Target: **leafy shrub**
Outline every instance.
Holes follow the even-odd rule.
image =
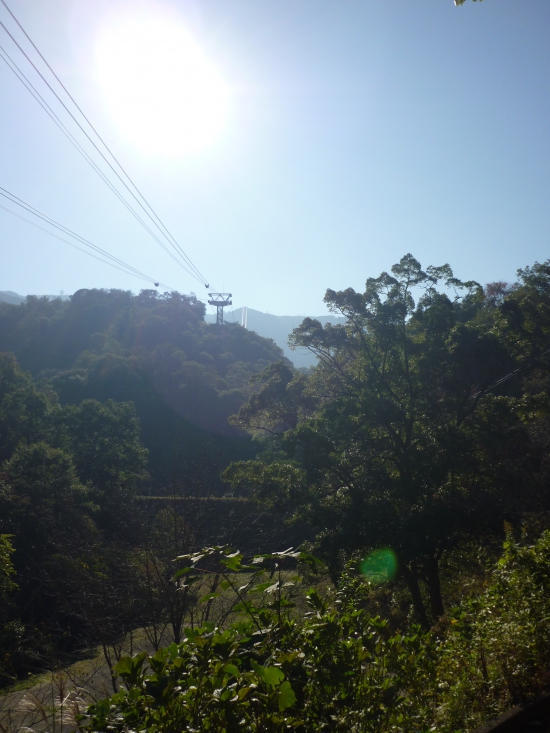
[[[242,555],[216,549],[185,558],[190,564],[179,573],[187,583],[198,581],[197,565],[206,561],[211,567],[204,572],[221,574],[220,592],[234,590],[237,602],[233,610],[242,616],[224,630],[208,622],[198,629],[187,629],[185,641],[161,650],[153,656],[140,655],[122,659],[117,668],[126,688],[90,709],[89,729],[96,731],[118,731],[141,730],[165,732],[186,730],[241,731],[278,731],[289,730],[374,731],[425,730],[434,710],[434,647],[428,636],[414,628],[410,635],[392,634],[386,621],[371,618],[354,603],[354,588],[358,583],[351,573],[346,573],[331,609],[314,589],[306,595],[308,611],[303,619],[292,618],[294,604],[285,591],[293,588],[285,569],[293,561],[314,564],[314,559],[304,553],[279,553],[254,557],[251,566],[244,566]],[[239,574],[245,583],[237,587]]]
[[[438,717],[443,730],[472,729],[485,720],[514,705],[546,690],[550,683],[550,532],[546,531],[535,544],[526,546],[516,543],[510,535],[504,545],[504,553],[493,571],[490,586],[483,594],[466,602],[451,613],[449,630],[439,649],[439,682],[442,698]]]
[[[187,628],[185,640],[149,656],[144,654],[120,660],[116,670],[125,685],[118,693],[90,708],[86,729],[94,731],[169,733],[179,731],[275,732],[291,730],[378,733],[457,733],[471,730],[508,707],[543,691],[550,683],[550,532],[546,532],[534,546],[521,546],[509,537],[485,592],[452,610],[435,635],[413,626],[407,633],[392,631],[387,620],[371,617],[363,608],[371,588],[348,564],[337,591],[329,601],[314,589],[306,593],[306,614],[299,616],[293,598],[293,565],[304,563],[314,568],[317,561],[308,554],[289,552],[257,556],[247,566],[242,555],[218,547],[181,558],[186,565],[176,575],[184,587],[200,583],[205,574],[216,579],[215,590],[202,599],[208,605],[225,594],[225,628],[206,621],[198,628]]]

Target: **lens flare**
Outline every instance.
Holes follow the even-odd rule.
[[[380,585],[392,579],[396,575],[398,565],[395,553],[389,547],[372,552],[359,563],[359,571],[374,585]]]

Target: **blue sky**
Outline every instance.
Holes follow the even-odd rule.
[[[514,280],[516,269],[549,258],[550,210],[550,101],[550,4],[545,0],[484,0],[455,8],[452,0],[345,0],[177,0],[161,2],[154,0],[9,0],[8,4],[92,120],[183,248],[215,288],[232,291],[235,305],[278,314],[322,314],[325,288],[363,288],[365,279],[391,267],[404,253],[412,252],[424,265],[450,263],[458,277],[481,281]],[[120,18],[147,13],[181,21],[231,88],[228,117],[222,134],[203,151],[175,156],[146,153],[129,140],[115,122],[95,75],[97,38],[112,21],[113,12]],[[181,270],[142,230],[75,151],[0,60],[0,185],[124,260],[178,290],[205,297],[206,289]],[[0,290],[67,294],[83,287],[119,287],[136,291],[148,285],[81,254],[0,209]],[[27,72],[25,64],[0,27],[0,42]],[[13,29],[6,11],[0,4],[0,20]]]

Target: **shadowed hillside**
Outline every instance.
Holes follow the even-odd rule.
[[[134,402],[141,427],[141,439],[150,452],[149,466],[154,491],[175,483],[184,483],[188,490],[210,491],[220,487],[219,473],[231,459],[252,455],[253,451],[249,436],[227,422],[228,417],[236,412],[250,393],[249,378],[284,355],[274,343],[229,322],[222,328],[204,322],[204,305],[193,296],[147,290],[136,296],[125,290],[80,290],[67,300],[30,296],[20,305],[0,303],[0,351],[14,353],[21,366],[43,385],[54,390],[63,404],[78,404],[85,399]]]

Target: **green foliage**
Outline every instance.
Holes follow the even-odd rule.
[[[4,473],[0,488],[0,500],[3,522],[14,536],[18,552],[16,557],[19,567],[24,563],[32,564],[44,558],[44,554],[64,546],[68,548],[72,543],[71,534],[82,530],[86,522],[81,512],[87,501],[86,489],[79,482],[71,457],[62,451],[42,442],[26,446],[22,445],[3,466]]]
[[[493,571],[488,590],[451,611],[449,632],[440,647],[439,677],[443,696],[438,716],[444,731],[453,731],[459,728],[471,729],[513,705],[547,691],[550,680],[550,532],[546,531],[534,545],[526,546],[516,543],[510,535],[504,546],[504,554]]]
[[[237,326],[206,326],[199,301],[174,294],[81,291],[68,303],[32,299],[19,308],[0,306],[0,348],[13,348],[40,381],[37,388],[10,355],[0,354],[0,536],[10,533],[18,588],[10,588],[10,546],[0,540],[0,652],[5,675],[14,676],[45,663],[36,641],[51,633],[52,652],[101,643],[117,695],[91,709],[91,730],[247,730],[466,731],[507,706],[549,687],[550,537],[525,548],[508,539],[504,558],[491,575],[477,555],[501,540],[504,518],[519,527],[529,516],[531,537],[550,507],[550,376],[547,354],[550,336],[550,263],[520,270],[518,284],[493,283],[485,288],[456,280],[448,266],[425,268],[408,254],[388,272],[367,280],[364,292],[327,290],[326,304],[346,317],[345,325],[324,327],[309,318],[292,335],[294,345],[314,351],[320,366],[306,374],[293,372],[272,345]],[[266,545],[266,527],[274,513],[317,530],[316,545],[338,589],[303,593],[303,577],[319,567],[313,556],[292,550],[249,557],[221,546],[194,552],[213,516],[185,498],[148,504],[135,496],[147,480],[145,439],[151,452],[153,484],[204,497],[222,486],[217,477],[229,458],[251,458],[256,448],[238,446],[237,430],[247,429],[262,448],[259,460],[235,462],[225,472],[245,511],[238,516],[249,554]],[[479,595],[444,613],[466,594],[454,568],[466,557],[484,568],[470,585]],[[157,653],[132,659],[121,657],[125,637],[141,626]],[[230,503],[220,503],[215,522],[230,526]],[[423,629],[411,625],[411,602]],[[229,414],[238,412],[230,428],[221,427]]]
[[[0,608],[4,608],[7,603],[7,595],[17,587],[11,576],[16,573],[11,560],[11,554],[15,551],[10,541],[10,536],[6,535],[0,535]]]
[[[12,354],[0,353],[0,463],[10,458],[17,445],[23,442],[30,443],[43,439],[50,433],[50,418],[54,403],[50,396],[39,390],[34,386],[29,375],[22,371]]]
[[[130,491],[135,490],[143,476],[147,459],[147,452],[139,443],[139,425],[133,404],[116,402],[109,400],[105,403],[100,403],[94,400],[84,400],[79,406],[65,406],[60,416],[61,429],[65,431],[67,442],[80,478],[85,483],[107,492],[123,485]]]
[[[147,451],[141,444],[140,425],[133,402],[85,400],[60,406],[44,378],[37,387],[9,353],[0,357],[0,535],[11,534],[19,589],[1,595],[0,645],[3,673],[0,685],[65,658],[79,648],[101,644],[110,668],[115,664],[128,633],[145,625],[157,649],[168,633],[179,642],[186,614],[197,606],[198,597],[178,592],[172,580],[172,557],[191,548],[197,533],[214,532],[208,525],[206,506],[192,506],[176,502],[171,513],[154,521],[154,505],[145,506],[138,495],[148,486]],[[209,437],[213,445],[190,439],[185,449],[194,454],[197,470],[196,479],[187,472],[186,491],[209,494],[220,470],[216,450],[232,451],[231,442]],[[85,302],[83,310],[68,314],[53,303],[32,301],[21,311],[29,317],[50,308],[59,317],[70,315],[74,325],[97,327],[110,309],[87,313],[94,303]],[[119,369],[127,376],[128,363],[109,353],[101,357],[86,356],[100,380],[99,372],[115,374],[116,392],[128,396]],[[159,442],[169,433],[172,444],[183,437],[174,433],[174,413],[163,407],[164,413],[149,410],[148,417],[160,422],[154,426]],[[242,521],[222,514],[219,510],[220,533]],[[233,329],[237,336],[241,332],[261,349],[266,345],[242,329]],[[150,408],[151,394],[143,390],[137,394]],[[67,384],[80,381],[77,374],[65,374]],[[171,369],[178,365],[169,361],[162,367]],[[250,369],[243,378],[248,381]]]
[[[310,349],[320,360],[312,376],[293,375],[274,365],[262,375],[263,385],[234,419],[245,428],[270,435],[270,450],[258,461],[233,465],[223,474],[236,490],[251,493],[263,506],[277,507],[320,528],[317,547],[336,579],[344,558],[386,547],[396,552],[399,568],[409,587],[419,620],[426,626],[444,612],[438,568],[441,558],[466,537],[501,529],[503,516],[509,517],[520,486],[527,485],[538,460],[515,404],[509,397],[485,394],[498,376],[515,365],[506,340],[492,329],[495,313],[488,319],[484,292],[476,282],[458,282],[448,265],[423,269],[410,253],[380,277],[367,279],[364,292],[327,290],[324,303],[347,319],[345,325],[322,325],[308,318],[290,335],[293,345]],[[419,583],[426,583],[431,609],[425,610]]]
[[[16,610],[15,595],[18,589],[18,585],[14,580],[16,573],[12,560],[12,555],[15,550],[11,541],[11,535],[0,535],[0,687],[17,679],[18,672],[23,668],[32,668],[33,661],[33,652],[40,643],[38,639],[34,639],[34,645],[30,643],[25,627],[16,616]]]
[[[550,533],[546,533],[531,547],[507,541],[504,554],[493,570],[487,591],[455,608],[437,636],[413,627],[407,632],[391,631],[387,621],[371,617],[362,609],[372,590],[349,562],[344,571],[336,594],[323,598],[315,589],[306,592],[307,613],[301,617],[273,602],[273,583],[262,582],[264,573],[276,573],[295,562],[306,561],[315,567],[316,561],[310,556],[290,551],[259,556],[246,563],[242,555],[220,547],[179,558],[185,566],[178,573],[188,583],[203,573],[220,573],[228,584],[246,596],[235,609],[241,614],[233,623],[220,626],[208,622],[186,630],[186,639],[152,654],[121,659],[115,670],[124,684],[117,694],[89,708],[85,729],[92,731],[146,730],[152,733],[180,730],[253,731],[318,730],[399,733],[403,731],[468,732],[512,704],[529,699],[546,688],[550,677]]]
[[[92,619],[84,619],[74,599],[90,591],[91,584],[85,573],[65,572],[85,556],[91,567],[101,564],[104,538],[116,529],[120,541],[122,530],[135,521],[130,510],[130,500],[144,474],[146,454],[139,441],[139,425],[132,405],[109,402],[104,405],[90,399],[78,406],[60,407],[49,392],[37,388],[9,354],[0,354],[0,536],[0,660],[3,672],[1,685],[23,673],[39,670],[59,642],[68,647],[85,643]],[[9,548],[15,549],[13,564],[17,574],[17,588],[9,589]],[[117,574],[108,567],[112,577],[106,585],[116,586]],[[82,635],[78,642],[70,637],[70,628]],[[69,592],[67,582],[70,577],[73,582]],[[127,585],[132,576],[127,573]]]
[[[51,390],[56,392],[62,404],[79,405],[85,400],[133,402],[140,422],[140,440],[149,451],[149,471],[155,492],[162,493],[177,480],[189,492],[221,490],[220,470],[232,460],[251,457],[255,451],[246,435],[226,421],[251,395],[250,377],[284,356],[273,342],[235,324],[227,324],[222,328],[204,322],[204,305],[194,297],[146,290],[134,297],[130,292],[114,290],[80,290],[67,301],[30,297],[20,307],[0,303],[0,351],[12,351],[22,365]]]
[[[415,629],[410,635],[392,634],[384,621],[371,618],[354,604],[352,576],[345,578],[331,608],[314,589],[307,594],[308,613],[298,621],[292,614],[292,603],[284,603],[285,595],[281,575],[296,563],[318,564],[310,555],[288,551],[257,556],[245,564],[243,555],[219,548],[214,548],[179,559],[186,565],[178,574],[186,583],[196,582],[201,572],[219,573],[236,593],[238,620],[224,628],[210,623],[186,630],[186,639],[153,655],[122,659],[116,669],[125,685],[119,693],[89,709],[89,730],[129,730],[170,731],[174,730],[279,731],[287,730],[388,731],[425,729],[432,715],[434,662],[432,641]],[[269,582],[263,580],[266,574],[272,576]]]
[[[294,372],[285,362],[276,362],[252,378],[251,383],[261,385],[260,389],[252,395],[248,403],[242,406],[237,415],[232,417],[230,421],[260,438],[266,433],[272,435],[281,435],[287,430],[296,428],[298,424],[312,413],[316,405],[317,401],[313,395],[307,391],[307,379],[305,375],[299,372]]]

